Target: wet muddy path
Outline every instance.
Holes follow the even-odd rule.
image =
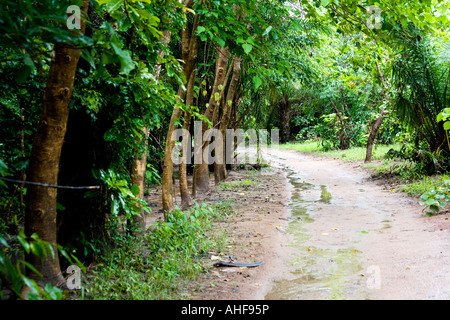
[[[440,299],[450,299],[450,222],[447,214],[426,218],[417,200],[406,197],[372,181],[367,173],[356,165],[299,153],[294,151],[281,150],[273,156],[268,156],[269,161],[284,170],[291,186],[290,221],[286,231],[291,235],[292,254],[286,262],[289,270],[279,275],[266,295],[266,299]]]

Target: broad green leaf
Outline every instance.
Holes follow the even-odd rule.
[[[448,121],[444,123],[444,129],[448,131],[449,129],[450,131],[450,121]]]
[[[25,238],[19,236],[18,239],[24,249],[27,254],[31,253],[30,252],[30,245],[28,241],[27,242]]]
[[[200,34],[206,31],[206,28],[202,26],[198,26],[197,29],[197,34]]]
[[[36,300],[39,296],[39,288],[35,281],[32,280],[26,277],[23,277],[23,280],[26,286],[32,290],[28,293],[28,297],[32,300]]]
[[[431,211],[436,212],[436,213],[440,211],[439,207],[435,205],[431,205],[430,208]]]
[[[426,193],[422,195],[421,198],[421,199],[425,201],[428,200],[429,197],[427,193]]]
[[[0,244],[5,247],[7,248],[11,248],[10,247],[5,238],[1,237],[0,238]]]
[[[252,51],[253,47],[251,44],[246,44],[248,43],[242,45],[242,46],[244,50],[244,51],[247,55]]]
[[[131,191],[134,196],[137,196],[139,194],[140,190],[140,188],[135,184],[133,184]]]
[[[221,39],[223,38],[217,37],[216,36],[215,40],[219,46],[223,48],[224,46],[225,48],[225,42],[226,44],[225,40]]]
[[[106,6],[108,13],[110,13],[114,11],[119,9],[122,5],[123,7],[124,0],[111,0],[109,1],[104,3],[107,3],[107,6]]]
[[[257,91],[262,84],[262,79],[257,76],[254,76],[253,78],[254,90]]]
[[[129,74],[135,67],[130,54],[127,50],[123,50],[116,45],[116,43],[112,42],[111,41],[111,45],[120,61],[121,66],[120,71],[121,74]]]

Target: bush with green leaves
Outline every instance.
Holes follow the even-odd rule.
[[[445,178],[443,187],[438,187],[431,190],[423,194],[421,197],[420,205],[425,205],[434,213],[439,213],[441,210],[441,208],[445,208],[447,204],[450,200],[450,180]]]
[[[445,151],[441,149],[435,152],[431,152],[423,142],[416,145],[410,144],[403,144],[400,150],[390,150],[386,156],[387,159],[393,159],[395,158],[408,161],[415,165],[408,167],[408,173],[411,178],[419,178],[425,175],[432,175],[438,173],[444,173],[448,168],[448,162]]]
[[[48,283],[42,288],[32,279],[26,275],[27,268],[41,278],[43,276],[33,266],[24,259],[24,254],[33,254],[41,258],[47,257],[49,255],[54,258],[56,253],[51,244],[41,239],[34,233],[29,240],[25,235],[24,230],[20,230],[17,236],[13,237],[5,234],[0,234],[0,289],[7,288],[11,290],[17,299],[23,299],[22,291],[25,286],[29,288],[26,299],[35,300],[59,300],[63,299],[63,290]],[[85,273],[85,268],[77,258],[66,251],[62,247],[57,246],[59,253],[71,264],[76,263]],[[0,290],[0,301],[4,292]]]
[[[170,299],[178,295],[178,289],[186,285],[188,281],[193,280],[201,272],[205,270],[203,256],[209,252],[221,252],[226,244],[226,238],[223,230],[217,231],[214,227],[214,223],[221,220],[231,214],[231,207],[226,204],[210,206],[205,204],[196,204],[187,212],[177,209],[166,216],[166,221],[156,222],[152,229],[141,237],[137,237],[124,234],[122,238],[116,241],[117,247],[106,256],[86,279],[84,299],[146,299]]]

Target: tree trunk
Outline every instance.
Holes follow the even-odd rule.
[[[59,161],[66,131],[69,112],[69,104],[73,91],[75,75],[80,54],[80,50],[56,42],[54,49],[54,57],[51,63],[45,93],[43,107],[38,128],[32,148],[30,160],[28,181],[52,185],[58,185]],[[31,254],[26,255],[26,261],[42,274],[42,278],[27,268],[27,276],[35,280],[41,286],[50,283],[55,286],[66,287],[65,282],[61,272],[57,250],[56,202],[57,198],[57,189],[46,187],[30,185],[27,191],[25,222],[25,234],[29,237],[35,233],[43,240],[48,242],[54,247],[55,259],[49,254],[45,257],[41,258]],[[86,16],[89,1],[85,0],[83,4],[82,13]],[[81,33],[85,32],[85,22],[81,18]]]
[[[372,161],[372,157],[373,145],[379,130],[386,116],[386,110],[382,109],[380,117],[377,119],[373,127],[369,136],[367,144],[366,153],[365,163],[369,163]],[[389,96],[387,94],[389,87],[385,77],[381,71],[381,69],[377,61],[375,61],[375,62],[380,79],[382,84],[383,90],[381,94],[382,98],[386,98],[389,99]]]
[[[226,71],[229,59],[230,53],[228,48],[218,48],[217,53],[217,58],[215,76],[215,80],[211,96],[209,101],[209,105],[203,115],[210,121],[213,119],[214,112],[219,105],[219,102],[224,90],[224,83],[226,75]],[[201,134],[205,141],[203,141],[201,148],[197,148],[201,151],[201,161],[194,167],[193,188],[193,193],[195,196],[198,191],[203,192],[209,191],[210,187],[210,183],[208,161],[207,156],[205,160],[205,150],[209,150],[210,145],[208,137],[204,137],[205,132],[209,129],[207,123],[203,122],[202,127]]]
[[[171,139],[175,128],[174,120],[179,119],[182,113],[180,108],[175,106],[172,114],[166,139],[166,145],[165,149],[162,179],[162,199],[163,211],[166,213],[174,210],[174,201],[172,192],[173,186],[173,166],[172,155],[174,148],[176,142]],[[191,35],[189,35],[189,28],[187,20],[186,22],[186,26],[182,33],[182,55],[184,63],[183,68],[183,72],[186,82],[189,80],[191,74],[194,70],[198,51],[198,37],[195,33],[199,25],[199,16],[197,15],[194,20],[194,22]],[[178,97],[177,102],[180,102],[184,100],[186,92],[185,93],[180,85],[178,92]],[[185,3],[186,8],[191,8],[193,1],[191,0],[187,0]]]
[[[190,138],[190,134],[189,137],[183,137],[181,156],[182,161],[180,162],[179,169],[179,176],[180,190],[182,205],[182,209],[188,209],[191,205],[191,197],[190,192],[188,187],[187,176],[187,168],[188,156],[190,161],[191,149],[191,141],[186,141],[186,139]],[[193,106],[193,98],[195,79],[196,72],[192,71],[187,87],[186,102],[186,106]],[[189,112],[185,112],[183,126],[184,132],[189,132],[190,125],[191,121],[191,115]]]
[[[166,139],[162,179],[162,200],[163,210],[166,214],[169,212],[174,210],[173,183],[173,163],[172,154],[175,146],[175,142],[172,138],[174,131],[176,130],[175,121],[180,118],[182,114],[182,110],[177,106],[175,106],[172,114],[170,122]],[[181,101],[184,96],[184,93],[180,86],[179,92],[178,93],[179,97],[177,102],[181,102]]]
[[[239,57],[234,57],[233,62],[233,74],[228,90],[226,99],[223,108],[223,112],[219,126],[219,130],[225,139],[226,133],[230,119],[234,98],[237,88],[241,71],[241,61]],[[215,180],[216,184],[226,179],[227,174],[226,167],[225,157],[226,147],[226,140],[224,139],[223,148],[216,150],[216,155],[218,159],[223,159],[223,163],[215,163],[214,168]]]
[[[142,139],[137,141],[138,144],[143,143],[143,153],[135,152],[135,156],[133,160],[133,165],[131,171],[131,184],[135,185],[139,188],[139,192],[137,197],[142,199],[144,198],[145,180],[145,176],[147,163],[148,147],[148,137],[151,130],[147,127],[142,127]],[[134,216],[131,221],[127,222],[133,225],[139,224],[138,225],[145,230],[147,228],[145,216],[144,212],[141,207],[141,212],[139,216]],[[169,43],[171,38],[171,32],[165,30],[162,37],[161,35],[161,40],[166,47]],[[155,67],[155,81],[157,82],[159,78],[162,67],[160,64]],[[158,52],[159,57],[163,58],[165,54],[164,50],[160,50],[159,54]]]
[[[346,150],[350,148],[350,139],[347,134],[346,132],[347,128],[347,124],[337,107],[332,99],[330,99],[330,101],[332,105],[341,124],[340,137],[339,136],[340,144],[339,149],[342,150]]]
[[[372,157],[373,145],[379,130],[385,118],[386,114],[384,110],[382,110],[381,115],[376,121],[372,128],[371,132],[368,139],[366,153],[365,163],[369,163],[372,161]]]
[[[281,143],[285,143],[289,142],[290,136],[290,111],[291,113],[290,107],[289,98],[285,96],[280,103],[280,141]]]

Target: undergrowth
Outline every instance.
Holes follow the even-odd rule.
[[[205,271],[203,255],[212,251],[220,253],[227,243],[225,232],[216,230],[213,225],[217,221],[222,221],[233,214],[232,209],[228,204],[215,204],[211,206],[204,204],[197,204],[186,213],[181,210],[177,209],[168,216],[167,221],[156,222],[152,230],[141,236],[126,236],[118,243],[117,247],[96,266],[85,278],[85,283],[80,293],[80,299],[123,300],[129,299],[136,300],[171,299],[178,299],[183,294],[190,294],[187,290],[190,281],[194,280],[198,274]]]
[[[228,181],[224,181],[219,183],[218,185],[221,190],[226,190],[243,189],[247,190],[248,189],[253,185],[257,186],[255,185],[257,184],[253,181],[246,179],[247,180]]]

